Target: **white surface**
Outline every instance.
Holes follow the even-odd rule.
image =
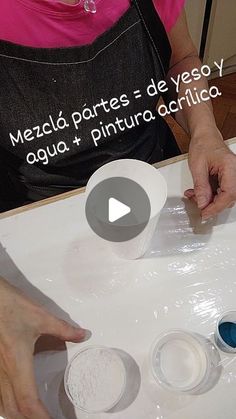
[[[235,419],[236,365],[235,356],[221,353],[224,369],[219,383],[210,391],[200,396],[177,396],[160,389],[151,377],[148,363],[150,349],[156,337],[169,329],[182,328],[199,333],[208,337],[214,334],[217,320],[221,313],[235,308],[236,279],[235,274],[236,256],[236,209],[227,210],[215,220],[202,225],[196,207],[182,199],[184,190],[193,186],[186,160],[160,169],[168,184],[168,199],[159,219],[157,231],[152,242],[152,249],[140,260],[130,261],[119,259],[111,253],[110,247],[91,232],[86,222],[84,211],[85,196],[81,195],[26,212],[0,221],[0,239],[3,248],[0,253],[0,273],[43,303],[48,309],[66,319],[68,312],[73,320],[92,331],[91,341],[79,345],[67,344],[68,352],[55,352],[38,355],[36,359],[36,370],[41,396],[55,419],[72,419],[76,417],[61,390],[61,383],[67,362],[77,351],[89,344],[106,346],[120,349],[130,355],[134,361],[130,371],[136,378],[135,385],[131,386],[128,395],[133,402],[128,406],[128,399],[124,403],[126,409],[107,414],[95,415],[97,419]],[[142,379],[139,392],[137,382],[139,376],[134,367],[137,363]],[[95,417],[84,414],[78,414],[80,419]]]
[[[109,209],[108,213],[109,217],[109,222],[113,223],[131,212],[131,208],[123,203],[114,198],[110,198],[109,201]]]

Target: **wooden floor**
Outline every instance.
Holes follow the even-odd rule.
[[[213,104],[214,112],[218,128],[219,128],[222,133],[225,140],[236,136],[236,73],[229,75],[216,79],[210,81],[209,84],[217,86],[222,93],[222,96],[213,100]],[[174,133],[180,148],[183,153],[188,152],[189,142],[189,138],[179,125],[174,121],[172,117],[167,117],[166,119]]]

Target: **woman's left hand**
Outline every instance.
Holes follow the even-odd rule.
[[[225,209],[234,206],[236,199],[236,154],[232,153],[223,141],[222,137],[218,129],[214,129],[198,137],[192,138],[189,151],[189,167],[193,177],[194,189],[187,189],[184,194],[187,198],[192,199],[196,202],[201,212],[202,219],[205,220],[215,216]],[[213,186],[213,180],[215,180],[216,186]]]

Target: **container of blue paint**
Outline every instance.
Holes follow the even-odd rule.
[[[228,353],[236,354],[236,311],[228,311],[220,316],[219,321],[218,319],[217,326],[215,336],[215,340],[218,347],[221,350]]]

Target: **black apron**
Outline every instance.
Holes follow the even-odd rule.
[[[158,97],[152,86],[164,79],[168,69],[171,51],[165,30],[151,0],[134,0],[129,9],[113,27],[95,40],[92,44],[80,47],[62,48],[33,48],[0,41],[0,210],[4,211],[20,205],[58,194],[85,185],[92,173],[100,166],[114,159],[133,158],[153,163],[181,153],[172,134],[164,120],[156,112]]]

